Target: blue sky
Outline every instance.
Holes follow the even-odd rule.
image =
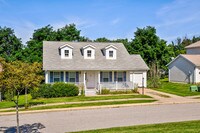
[[[74,23],[76,24],[78,29],[81,30],[81,35],[88,37],[91,39],[95,39],[99,37],[106,37],[110,39],[125,38],[129,39],[134,38],[134,33],[137,27],[142,28],[146,26],[154,26],[157,30],[157,35],[161,38],[167,40],[169,43],[174,40],[178,37],[183,37],[186,35],[190,37],[195,35],[198,36],[200,35],[200,0],[0,0],[0,26],[2,27],[6,26],[14,29],[17,36],[24,42],[28,41],[32,34],[34,30],[45,26],[49,24],[53,26],[55,29],[60,28],[67,24]]]

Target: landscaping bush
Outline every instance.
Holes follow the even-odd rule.
[[[41,97],[44,98],[62,97],[69,96],[77,96],[79,93],[79,89],[76,85],[68,83],[58,82],[55,83],[51,85],[52,84],[43,84],[37,89],[33,89],[31,92],[32,97],[35,98]]]
[[[104,87],[101,91],[101,94],[110,94],[110,90],[105,88]]]

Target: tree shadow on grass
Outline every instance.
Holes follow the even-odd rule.
[[[25,124],[21,126],[20,127],[20,133],[40,133],[40,131],[38,130],[45,128],[45,126],[43,124],[39,123],[36,123],[32,124]],[[0,133],[16,133],[16,126],[12,126],[14,127],[0,127]]]

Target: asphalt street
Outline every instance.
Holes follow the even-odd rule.
[[[39,131],[46,133],[61,133],[75,131],[95,129],[114,127],[125,126],[157,123],[172,122],[192,120],[200,120],[200,103],[191,103],[189,104],[179,104],[157,105],[135,106],[128,107],[112,108],[99,109],[81,110],[71,111],[49,112],[42,113],[24,114],[20,114],[20,125],[29,124],[40,123],[46,127]],[[0,127],[11,127],[16,125],[16,119],[15,115],[8,115],[6,116],[0,116]]]

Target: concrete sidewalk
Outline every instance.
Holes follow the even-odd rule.
[[[169,103],[173,104],[178,103],[193,103],[200,102],[200,99],[194,99],[191,97],[185,97],[179,96],[172,94],[162,92],[150,89],[145,88],[144,90],[144,94],[152,97],[153,98],[157,100],[155,103],[169,104]],[[139,93],[142,94],[142,89],[139,89]]]

